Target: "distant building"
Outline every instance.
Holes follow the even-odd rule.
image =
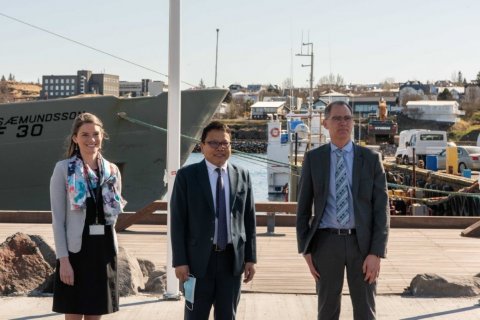
[[[406,103],[407,108],[406,112],[409,117],[414,119],[427,120],[432,120],[440,122],[454,123],[458,121],[458,116],[464,115],[465,112],[459,110],[459,105],[457,101],[433,101],[429,100],[427,101],[410,101]]]
[[[347,103],[349,102],[349,95],[347,94],[342,93],[334,91],[335,90],[330,90],[320,93],[319,98],[320,99],[324,101],[329,103],[335,101],[343,101]]]
[[[229,89],[232,94],[238,92],[246,91],[246,87],[245,89],[241,84],[231,84],[229,87]]]
[[[439,94],[443,92],[446,88],[449,91],[452,96],[453,99],[457,101],[461,100],[463,97],[465,93],[465,88],[463,87],[454,86],[451,86],[447,87],[437,87],[438,91]]]
[[[165,87],[165,83],[162,81],[154,81],[150,79],[143,79],[139,82],[120,81],[119,86],[119,92],[120,96],[136,97],[145,96],[156,96],[164,92]]]
[[[82,94],[97,94],[119,96],[119,75],[101,74],[94,74],[88,70],[79,70],[76,75],[46,75],[42,76],[42,89],[40,93],[41,98],[46,99],[64,98],[70,96]]]
[[[378,116],[378,110],[379,102],[382,97],[374,96],[365,96],[350,96],[350,100],[349,103],[353,110],[354,114],[359,114],[363,117],[368,117],[370,114]],[[387,109],[388,113],[396,113],[400,112],[403,108],[397,106],[397,98],[393,96],[388,97],[383,97],[387,105]]]
[[[400,91],[405,88],[411,88],[417,91],[421,90],[425,95],[436,95],[438,94],[438,90],[436,86],[432,84],[422,84],[421,82],[417,81],[408,81],[401,85],[400,86]]]
[[[271,114],[284,115],[285,113],[284,106],[285,108],[286,102],[287,101],[275,101],[265,102],[261,101],[263,102],[258,102],[254,104],[250,107],[251,109],[251,119],[267,119],[269,114]]]

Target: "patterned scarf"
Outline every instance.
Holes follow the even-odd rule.
[[[67,178],[67,190],[71,205],[71,210],[78,210],[86,208],[86,200],[89,192],[88,183],[84,178],[88,175],[91,187],[95,188],[100,185],[103,198],[103,205],[106,223],[108,225],[113,225],[119,213],[123,212],[123,209],[127,202],[121,196],[118,191],[121,183],[118,179],[118,171],[117,167],[100,156],[98,160],[100,173],[100,181],[95,172],[91,169],[85,166],[81,158],[76,155],[69,159]],[[87,168],[87,173],[84,172]]]

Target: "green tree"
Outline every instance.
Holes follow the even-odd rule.
[[[453,100],[452,94],[450,92],[447,88],[443,88],[445,89],[439,94],[437,99],[440,100]]]
[[[476,79],[477,85],[480,85],[480,70],[477,74]]]
[[[3,82],[7,81],[6,80],[5,76],[3,74],[0,81]],[[479,72],[479,74],[480,74],[480,73]]]

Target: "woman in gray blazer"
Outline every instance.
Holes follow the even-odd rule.
[[[122,212],[125,202],[121,196],[121,180],[120,173],[116,165],[105,160],[101,154],[102,143],[105,136],[102,122],[94,114],[82,113],[75,119],[68,140],[67,159],[57,162],[50,183],[50,192],[52,215],[52,221],[57,261],[54,288],[53,311],[65,314],[65,319],[100,319],[101,315],[116,312],[119,306],[117,272],[117,242],[114,227],[118,214]]]

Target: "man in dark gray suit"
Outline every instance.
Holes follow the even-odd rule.
[[[299,253],[303,254],[312,275],[316,282],[318,298],[318,319],[339,319],[341,298],[345,268],[353,307],[354,319],[375,319],[375,303],[376,285],[380,270],[380,258],[385,258],[389,229],[389,220],[388,199],[385,174],[380,155],[366,148],[354,144],[351,140],[353,121],[352,109],[348,104],[342,101],[331,102],[326,108],[323,125],[329,130],[331,142],[309,152],[305,155],[300,182],[297,215],[297,239]]]
[[[255,273],[256,253],[256,231],[255,212],[251,181],[248,171],[228,162],[231,152],[231,130],[224,124],[214,121],[204,128],[201,139],[201,148],[205,158],[204,161],[181,168],[177,173],[171,199],[171,226],[173,257],[173,264],[177,278],[182,282],[187,280],[190,274],[196,278],[193,308],[185,308],[185,319],[196,319],[207,320],[213,304],[215,319],[235,319],[237,306],[240,299],[241,277],[243,271],[245,283],[251,281]]]

